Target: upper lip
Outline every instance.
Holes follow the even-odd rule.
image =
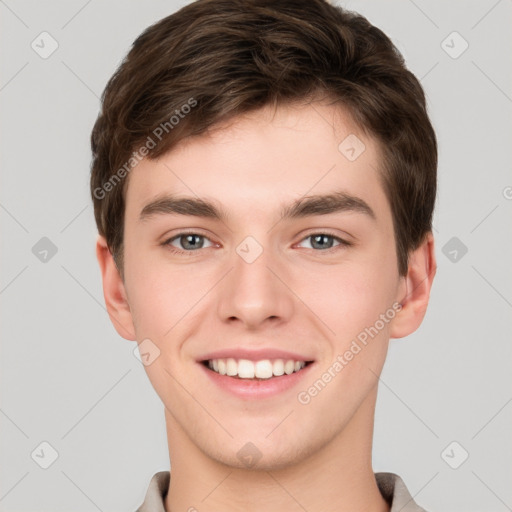
[[[300,361],[313,361],[314,358],[302,355],[288,351],[274,348],[264,348],[256,350],[252,349],[235,348],[231,349],[226,348],[211,352],[199,358],[198,362],[209,361],[207,360],[234,358],[235,359],[244,359],[254,361],[258,361],[268,359],[278,359]]]

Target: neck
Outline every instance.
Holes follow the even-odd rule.
[[[379,492],[371,464],[373,421],[377,388],[375,387],[342,431],[336,435],[320,449],[294,465],[266,470],[241,469],[221,463],[208,456],[196,446],[166,410],[166,421],[171,464],[171,475],[169,491],[165,499],[166,512],[175,512],[181,510],[223,512],[239,510],[274,512],[286,510],[306,510],[310,512],[351,512],[355,510],[363,512],[389,512],[390,507]]]

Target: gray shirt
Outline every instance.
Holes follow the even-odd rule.
[[[421,507],[415,503],[403,481],[399,476],[393,473],[381,472],[375,474],[377,484],[382,495],[391,506],[390,512],[427,512]],[[168,490],[170,479],[170,471],[162,471],[155,473],[151,480],[143,503],[135,512],[165,512],[164,500]]]

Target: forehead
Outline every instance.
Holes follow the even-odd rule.
[[[146,204],[165,194],[209,199],[219,204],[228,212],[232,211],[239,215],[272,214],[273,209],[281,211],[283,204],[306,195],[320,195],[342,190],[365,201],[376,211],[389,216],[389,208],[381,185],[380,172],[380,149],[377,141],[357,128],[345,109],[339,107],[312,104],[305,106],[281,106],[274,109],[267,107],[235,118],[204,135],[189,138],[181,142],[172,150],[156,160],[143,159],[130,173],[126,197],[126,219],[135,221]]]

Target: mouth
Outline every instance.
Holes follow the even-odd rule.
[[[315,361],[305,361],[289,359],[263,359],[255,361],[247,359],[225,358],[202,360],[201,363],[209,370],[222,376],[232,377],[233,379],[253,381],[265,381],[272,380],[300,372]]]

